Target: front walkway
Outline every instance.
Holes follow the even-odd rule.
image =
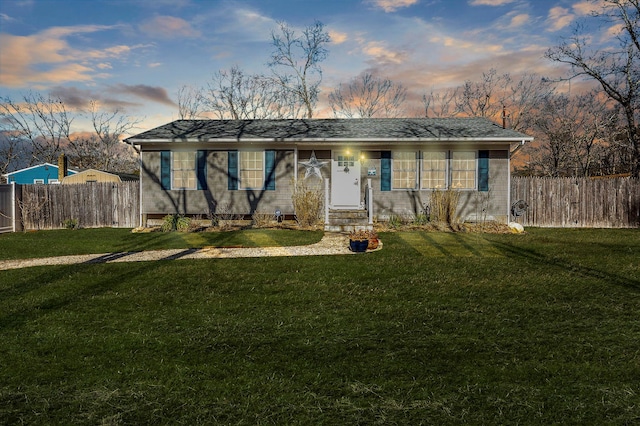
[[[83,264],[129,262],[164,260],[191,259],[238,258],[285,256],[338,255],[356,254],[349,250],[349,240],[347,234],[325,233],[322,239],[317,243],[305,246],[270,247],[248,248],[218,248],[212,247],[181,249],[155,250],[151,251],[110,253],[105,254],[73,255],[44,258],[9,260],[0,261],[0,270],[16,269],[35,266]]]

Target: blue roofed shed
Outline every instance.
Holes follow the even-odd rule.
[[[3,175],[8,183],[14,182],[17,184],[60,184],[58,176],[58,166],[50,163],[44,163],[38,165],[14,171]],[[78,172],[68,168],[68,175],[72,175]]]

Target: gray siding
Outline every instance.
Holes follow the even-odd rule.
[[[142,155],[142,198],[143,214],[168,214],[173,213],[205,216],[211,213],[227,212],[231,211],[236,214],[251,214],[255,212],[263,212],[270,213],[278,209],[285,214],[293,214],[292,199],[294,151],[276,151],[276,190],[228,190],[228,183],[227,164],[228,158],[227,151],[207,151],[207,190],[163,190],[160,183],[160,151],[145,151]]]
[[[293,214],[292,197],[294,186],[294,169],[297,165],[298,180],[304,179],[305,168],[299,163],[294,165],[294,150],[276,150],[276,191],[260,190],[228,190],[227,150],[207,151],[207,176],[208,190],[162,190],[160,183],[160,151],[145,151],[142,155],[142,208],[144,214],[160,214],[179,213],[205,216],[209,213],[230,213],[247,215],[256,212],[272,213],[278,208],[285,214]],[[489,191],[464,190],[460,192],[459,209],[460,219],[467,221],[495,220],[504,223],[508,222],[509,180],[509,159],[507,150],[491,150],[489,157]],[[378,220],[385,220],[392,214],[410,217],[423,213],[424,209],[430,202],[431,190],[401,190],[381,191],[381,168],[380,151],[366,151],[366,157],[361,168],[361,201],[364,200],[367,180],[371,179],[373,189],[374,215]],[[331,178],[331,151],[321,148],[315,151],[317,159],[329,162],[322,168],[323,178]],[[316,177],[305,180],[305,185],[324,191],[324,183]],[[299,162],[308,160],[312,150],[299,150]],[[368,176],[368,168],[376,168],[376,176]],[[414,146],[417,151],[422,149]]]
[[[490,151],[489,170],[489,191],[481,192],[474,190],[460,190],[458,209],[460,219],[464,221],[486,221],[493,220],[504,223],[508,222],[509,161],[508,156],[508,151],[496,150]],[[374,215],[379,220],[387,220],[391,214],[406,217],[411,217],[424,213],[425,207],[429,205],[432,190],[401,190],[381,191],[381,180],[380,176],[381,162],[377,154],[371,152],[362,168],[362,182],[366,184],[367,179],[371,179],[373,189]],[[376,167],[377,175],[372,177],[367,175],[368,167]],[[362,185],[362,200],[366,189],[366,185]]]

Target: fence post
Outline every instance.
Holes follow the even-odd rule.
[[[16,220],[17,220],[16,215],[17,210],[16,207],[17,202],[16,197],[16,186],[15,181],[11,181],[11,195],[12,227],[12,232],[16,232],[17,231]]]

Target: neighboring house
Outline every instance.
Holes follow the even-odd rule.
[[[107,172],[94,169],[87,169],[70,176],[65,177],[61,183],[64,184],[79,184],[97,182],[112,182],[119,183],[125,181],[139,180],[138,176],[128,174]]]
[[[3,175],[5,178],[7,183],[15,182],[17,184],[56,184],[60,183],[58,175],[58,166],[50,163],[45,163],[22,169]],[[77,174],[77,171],[69,169],[67,171],[69,177],[69,175]]]
[[[141,211],[144,219],[172,213],[203,215],[221,212],[247,215],[256,212],[273,212],[277,210],[287,215],[293,215],[292,196],[296,182],[303,182],[324,192],[331,211],[362,210],[371,203],[372,216],[380,220],[388,219],[392,215],[412,216],[426,212],[432,190],[456,189],[460,191],[458,210],[462,219],[467,221],[486,220],[509,221],[510,199],[510,159],[513,152],[533,138],[524,134],[503,128],[483,118],[422,119],[298,119],[266,120],[178,120],[126,139],[141,152]]]

